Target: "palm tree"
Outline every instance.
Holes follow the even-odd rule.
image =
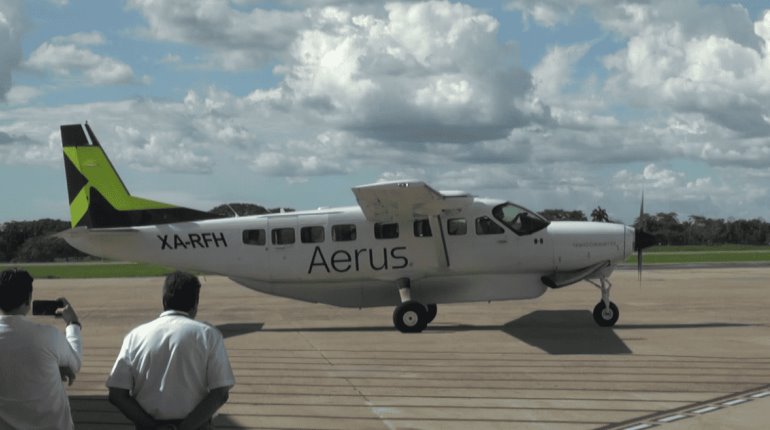
[[[597,222],[609,222],[609,218],[606,210],[598,206],[597,208],[592,211],[591,215],[592,221]]]

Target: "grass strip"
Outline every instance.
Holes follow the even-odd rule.
[[[730,244],[722,244],[718,245],[694,245],[672,246],[655,246],[645,249],[645,256],[647,253],[668,252],[711,252],[734,251],[763,251],[770,252],[770,246],[766,245],[752,245]]]
[[[0,269],[4,270],[8,268],[18,267],[27,270],[33,277],[38,279],[49,278],[67,278],[71,279],[96,278],[133,277],[144,277],[163,276],[174,271],[174,269],[163,266],[139,263],[83,263],[69,264],[65,263],[59,264],[29,264],[20,263],[16,264],[4,264],[0,265]]]
[[[675,252],[662,254],[650,253],[644,253],[644,264],[676,264],[699,263],[720,263],[743,262],[770,262],[770,252],[754,252],[738,251],[732,252],[728,251],[718,252],[711,252],[697,251],[692,253],[684,252]],[[637,259],[635,255],[629,258],[626,263],[636,263]]]

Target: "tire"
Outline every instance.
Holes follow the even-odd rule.
[[[606,309],[604,302],[600,301],[595,307],[593,311],[593,316],[595,321],[599,326],[606,327],[613,327],[618,320],[619,316],[619,311],[616,305],[611,301],[610,304],[609,309]]]
[[[427,315],[426,316],[426,323],[429,324],[434,320],[437,314],[437,305],[435,304],[429,304],[425,306]]]
[[[417,333],[423,331],[427,325],[427,311],[425,306],[415,301],[408,301],[398,305],[393,312],[393,323],[396,328],[403,333]]]

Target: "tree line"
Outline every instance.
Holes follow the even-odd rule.
[[[713,219],[697,215],[692,215],[682,222],[674,212],[644,215],[635,224],[656,237],[657,243],[661,245],[711,245],[729,243],[733,244],[764,245],[770,244],[770,224],[762,219]],[[0,224],[0,262],[43,262],[77,260],[90,258],[84,254],[68,245],[65,241],[53,235],[71,227],[69,221],[46,219],[32,221],[12,221]],[[294,209],[266,208],[258,205],[241,203],[232,203],[215,207],[210,212],[223,216],[244,216],[285,211],[290,212]],[[586,221],[590,218],[582,211],[576,210],[548,209],[539,213],[547,219],[554,221]],[[607,211],[598,206],[590,215],[591,221],[604,222],[616,222],[607,217]]]
[[[645,214],[635,220],[634,226],[654,235],[659,245],[714,245],[721,244],[770,245],[770,224],[761,218],[749,219],[714,219],[698,215],[692,215],[683,221],[679,221],[679,215],[674,212],[660,212],[656,214]],[[590,219],[581,211],[567,211],[559,209],[548,209],[538,213],[547,219],[562,221],[586,221]],[[591,221],[620,223],[610,219],[604,209],[598,207],[591,212]]]

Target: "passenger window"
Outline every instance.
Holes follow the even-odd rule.
[[[352,224],[345,224],[343,225],[338,225],[332,226],[332,241],[352,241],[356,240],[356,226]]]
[[[447,219],[447,231],[449,235],[465,235],[467,232],[467,221],[463,218],[456,218],[452,219]]]
[[[479,235],[501,234],[505,232],[502,228],[488,217],[484,216],[476,219],[476,234]]]
[[[399,237],[399,229],[397,223],[375,223],[374,228],[375,238],[380,239],[393,239]]]
[[[254,229],[252,230],[244,230],[242,236],[244,244],[251,245],[265,245],[266,241],[266,235],[264,229]]]
[[[324,228],[320,226],[312,226],[310,227],[302,227],[300,231],[301,241],[303,243],[319,243],[324,241]]]
[[[278,228],[272,230],[271,233],[272,243],[275,245],[280,245],[293,244],[295,241],[295,232],[294,228]]]
[[[432,235],[430,224],[428,219],[424,219],[420,220],[414,220],[414,237],[431,237]]]

